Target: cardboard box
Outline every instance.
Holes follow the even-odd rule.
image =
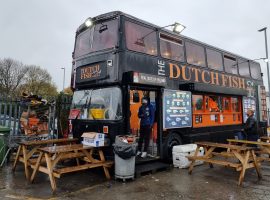
[[[91,146],[95,147],[104,146],[104,142],[105,136],[103,133],[91,132],[86,132],[82,134],[83,139],[82,144],[83,142],[83,145]]]

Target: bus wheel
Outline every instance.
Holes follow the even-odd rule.
[[[180,136],[178,135],[180,134],[175,133],[172,133],[168,134],[164,141],[163,152],[163,159],[167,161],[172,161],[172,152],[173,146],[180,145],[182,144],[182,140]]]

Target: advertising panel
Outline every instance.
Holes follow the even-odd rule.
[[[163,97],[163,125],[164,129],[180,128],[187,127],[191,127],[192,125],[192,116],[191,95],[192,97],[191,92],[186,91],[174,90],[164,90]]]

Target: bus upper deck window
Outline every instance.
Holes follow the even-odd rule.
[[[224,55],[224,61],[225,71],[229,73],[236,74],[238,74],[238,70],[237,65],[236,58],[233,57],[228,55]]]
[[[178,61],[184,61],[184,53],[183,42],[181,39],[170,36],[163,33],[160,33],[160,49],[161,55],[162,57]]]
[[[222,56],[220,52],[210,49],[207,48],[206,50],[207,58],[207,63],[209,68],[221,71],[223,71],[223,69]]]
[[[261,70],[260,65],[259,63],[251,62],[250,63],[250,70],[252,78],[256,79],[260,79],[260,80],[262,79],[261,74]]]
[[[77,36],[76,40],[75,53],[75,57],[79,57],[85,55],[89,53],[106,49],[109,49],[114,47],[117,45],[117,41],[118,23],[117,19],[113,19],[115,20],[111,20],[100,23],[98,21],[94,26],[90,27],[86,30],[78,35]]]
[[[148,54],[153,55],[157,55],[157,42],[156,31],[152,29],[143,26],[127,21],[126,20],[125,25],[126,47],[130,50],[131,50]]]
[[[89,52],[91,51],[91,44],[90,40],[92,32],[92,30],[90,29],[88,29],[86,30],[79,35],[77,36],[76,41],[75,53],[75,57],[80,57],[78,56],[84,55]]]
[[[205,59],[205,54],[204,49],[203,47],[196,44],[190,42],[186,42],[186,47],[187,61],[188,63],[204,67],[206,66]]]
[[[117,20],[110,20],[112,21],[108,21],[101,23],[99,23],[95,26],[94,31],[93,43],[93,47],[95,50],[99,50],[111,48],[115,47],[117,44],[117,37],[118,25]]]
[[[249,64],[247,60],[239,59],[238,60],[238,65],[239,71],[239,75],[246,77],[250,77],[250,73]]]

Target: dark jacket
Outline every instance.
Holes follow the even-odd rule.
[[[154,122],[154,109],[152,105],[150,104],[149,104],[145,106],[143,104],[139,109],[138,117],[141,119],[140,125],[143,126],[148,126],[148,125],[152,126]]]
[[[255,134],[253,135],[258,134],[257,127],[257,122],[253,115],[251,116],[249,116],[245,124],[244,129],[244,130],[247,135],[253,134]]]

